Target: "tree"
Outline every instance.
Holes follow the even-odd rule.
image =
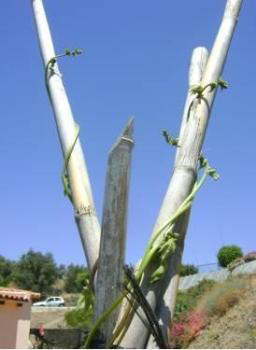
[[[64,274],[65,276],[66,270],[66,266],[64,264],[60,264],[58,267],[58,277],[59,279],[63,279]]]
[[[224,268],[228,266],[231,262],[235,260],[235,259],[243,256],[243,253],[240,247],[235,245],[226,245],[228,246],[223,246],[219,251],[217,255],[219,265]]]
[[[78,265],[70,264],[67,268],[64,279],[64,290],[68,293],[81,293],[83,289],[83,288],[86,284],[86,282],[89,278],[89,273],[88,269],[83,266]]]
[[[180,269],[179,275],[181,276],[185,276],[192,275],[198,273],[198,268],[196,266],[187,264],[188,265],[185,265],[181,264]]]
[[[55,262],[51,253],[44,254],[40,252],[34,252],[33,250],[29,250],[26,254],[23,254],[17,263],[16,268],[14,274],[14,279],[17,284],[20,288],[27,289],[44,294],[48,294],[52,291],[52,287],[58,276],[58,270]]]
[[[13,271],[15,267],[15,262],[7,259],[2,256],[0,256],[0,286],[8,286],[8,284],[12,281],[13,275]]]

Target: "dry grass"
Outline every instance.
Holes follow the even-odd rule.
[[[203,296],[196,307],[197,310],[206,313],[209,319],[214,316],[222,316],[233,306],[238,302],[244,293],[246,288],[248,288],[248,283],[249,281],[247,277],[237,277],[233,279],[229,279],[224,282],[216,284],[208,293]]]
[[[209,322],[206,328],[202,330],[198,336],[191,341],[189,348],[212,348],[212,349],[240,348],[249,349],[256,348],[256,275],[250,276],[239,276],[220,285],[220,290],[212,290],[209,294],[204,296],[198,304],[198,310],[206,309],[208,313]]]
[[[243,275],[230,278],[222,283],[216,283],[208,290],[198,297],[197,302],[192,309],[180,314],[179,317],[172,326],[171,333],[173,334],[171,345],[177,348],[184,348],[188,347],[195,348],[256,348],[256,276]]]

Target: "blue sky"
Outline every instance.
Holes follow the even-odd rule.
[[[127,242],[127,262],[136,262],[143,253],[155,221],[171,175],[175,151],[166,145],[161,134],[163,129],[167,129],[174,134],[178,134],[187,87],[188,66],[192,50],[197,46],[211,48],[223,14],[225,1],[149,0],[131,1],[109,0],[78,0],[74,1],[44,0],[57,54],[68,48],[84,48],[84,54],[74,59],[62,59],[60,66],[75,117],[81,128],[80,137],[85,152],[98,215],[101,220],[106,165],[108,152],[130,116],[135,115],[135,147],[133,151]],[[0,254],[11,259],[17,259],[30,248],[44,252],[52,252],[57,263],[84,263],[84,256],[74,220],[72,207],[63,194],[60,175],[63,163],[51,108],[45,91],[42,66],[30,1],[9,0],[4,3],[0,16],[2,27],[0,34],[2,50],[1,60],[1,135],[0,228],[2,240]],[[255,103],[256,51],[255,47],[256,27],[255,17],[256,1],[246,1],[243,5],[223,75],[231,86],[227,91],[219,92],[216,98],[204,146],[204,152],[212,165],[217,168],[221,176],[218,182],[208,181],[201,190],[194,204],[186,241],[183,262],[197,265],[216,261],[216,252],[223,244],[237,244],[246,252],[256,249],[254,236],[255,194],[255,134],[256,126]]]

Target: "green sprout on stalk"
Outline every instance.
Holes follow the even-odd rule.
[[[163,130],[163,132],[162,132],[165,139],[168,144],[174,146],[179,147],[178,142],[179,142],[179,138],[175,138],[170,134],[169,134],[167,130]]]
[[[51,102],[51,98],[49,88],[49,78],[53,73],[54,75],[54,66],[59,58],[67,56],[77,56],[81,54],[82,54],[82,50],[77,48],[73,50],[67,49],[65,49],[64,53],[60,54],[57,55],[51,58],[47,63],[45,69],[45,83],[47,91],[50,100]]]
[[[203,170],[203,173],[201,177],[195,184],[191,192],[181,204],[169,220],[159,229],[155,232],[149,242],[143,257],[137,269],[134,274],[137,283],[140,285],[143,279],[145,271],[150,264],[154,261],[154,269],[150,277],[150,283],[156,283],[166,274],[168,259],[175,251],[179,237],[179,233],[175,232],[175,227],[178,220],[191,206],[196,194],[209,176],[216,180],[220,177],[216,170],[210,166],[207,159],[201,154],[199,160],[199,169]],[[133,294],[131,291],[133,290],[132,285],[128,284],[126,288],[107,310],[101,315],[88,335],[86,342],[85,347],[89,348],[91,342],[95,335],[102,325],[108,318],[111,314],[121,303],[128,293]],[[123,316],[115,330],[109,343],[108,348],[115,343],[118,345],[121,341],[129,326],[129,321],[131,320],[133,313],[132,307],[129,304]]]
[[[154,233],[152,238],[149,242],[147,249],[140,265],[137,274],[140,279],[149,263],[154,259],[154,261],[158,260],[157,266],[155,270],[151,276],[151,283],[155,282],[162,278],[166,271],[167,267],[167,258],[175,251],[176,247],[176,243],[179,238],[179,234],[174,231],[175,225],[180,216],[186,212],[191,206],[196,194],[206,180],[208,176],[212,177],[215,181],[220,177],[216,170],[210,166],[207,160],[202,154],[199,159],[199,170],[203,168],[204,172],[200,180],[196,182],[191,192],[188,196],[178,208],[171,218],[158,230]],[[158,242],[155,241],[158,239]]]
[[[200,85],[201,84],[192,86],[190,90],[191,94],[196,95],[195,97],[196,98],[192,100],[188,109],[187,120],[188,120],[190,115],[191,109],[195,100],[198,100],[199,105],[203,99],[204,101],[205,99],[204,94],[208,88],[210,89],[209,92],[211,92],[218,87],[222,88],[221,89],[221,90],[229,88],[228,87],[228,82],[222,79],[222,77],[221,77],[216,81],[218,82],[213,82],[209,83],[204,86]]]
[[[73,201],[72,194],[69,177],[67,169],[68,169],[68,165],[72,154],[79,136],[80,129],[79,124],[75,123],[75,131],[74,138],[69,148],[65,153],[64,160],[64,164],[63,169],[61,175],[62,182],[64,189],[64,195],[68,196],[69,200],[70,198],[71,204]],[[56,55],[56,56],[51,58],[46,65],[45,70],[45,84],[48,96],[51,103],[53,103],[52,102],[49,85],[49,79],[51,75],[55,74],[55,71],[54,67],[58,59],[62,57],[69,56],[70,58],[70,56],[74,57],[79,55],[82,54],[82,50],[77,48],[73,50],[67,49],[65,49],[64,53]]]

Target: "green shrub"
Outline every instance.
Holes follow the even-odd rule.
[[[201,328],[207,324],[207,320],[204,316],[204,310],[197,311],[195,308],[203,296],[208,293],[213,289],[217,282],[210,280],[204,279],[195,286],[188,289],[182,292],[180,290],[177,295],[174,317],[173,321],[170,327],[170,330],[172,337],[171,345],[175,348],[182,348],[187,347],[188,343],[197,335]]]
[[[248,285],[248,278],[241,276],[237,277],[229,280],[229,279],[223,282],[216,283],[215,287],[207,293],[202,298],[197,306],[197,311],[204,311],[209,317],[218,316],[222,316],[233,306],[239,301],[244,294],[245,289]]]
[[[65,292],[70,293],[81,293],[89,278],[89,269],[81,265],[77,265],[71,264],[66,268],[66,271],[64,277],[64,288]]]
[[[184,291],[183,292],[179,291],[177,295],[176,302],[174,317],[175,320],[178,320],[181,315],[182,314],[192,309],[196,304],[201,296],[206,292],[212,289],[216,282],[212,280],[203,279],[199,284]]]
[[[79,299],[78,299],[77,303],[76,308],[72,310],[65,313],[65,320],[68,325],[72,327],[76,327],[81,328],[91,327],[93,323],[94,307],[94,294],[90,288],[89,287],[89,281],[87,280]]]
[[[185,276],[192,275],[198,273],[198,268],[195,266],[191,264],[189,265],[190,264],[185,265],[181,264],[180,267],[179,275],[182,277]]]
[[[217,255],[219,265],[224,268],[231,263],[235,259],[243,256],[243,253],[240,247],[235,245],[226,245],[228,246],[223,246],[219,251]]]

